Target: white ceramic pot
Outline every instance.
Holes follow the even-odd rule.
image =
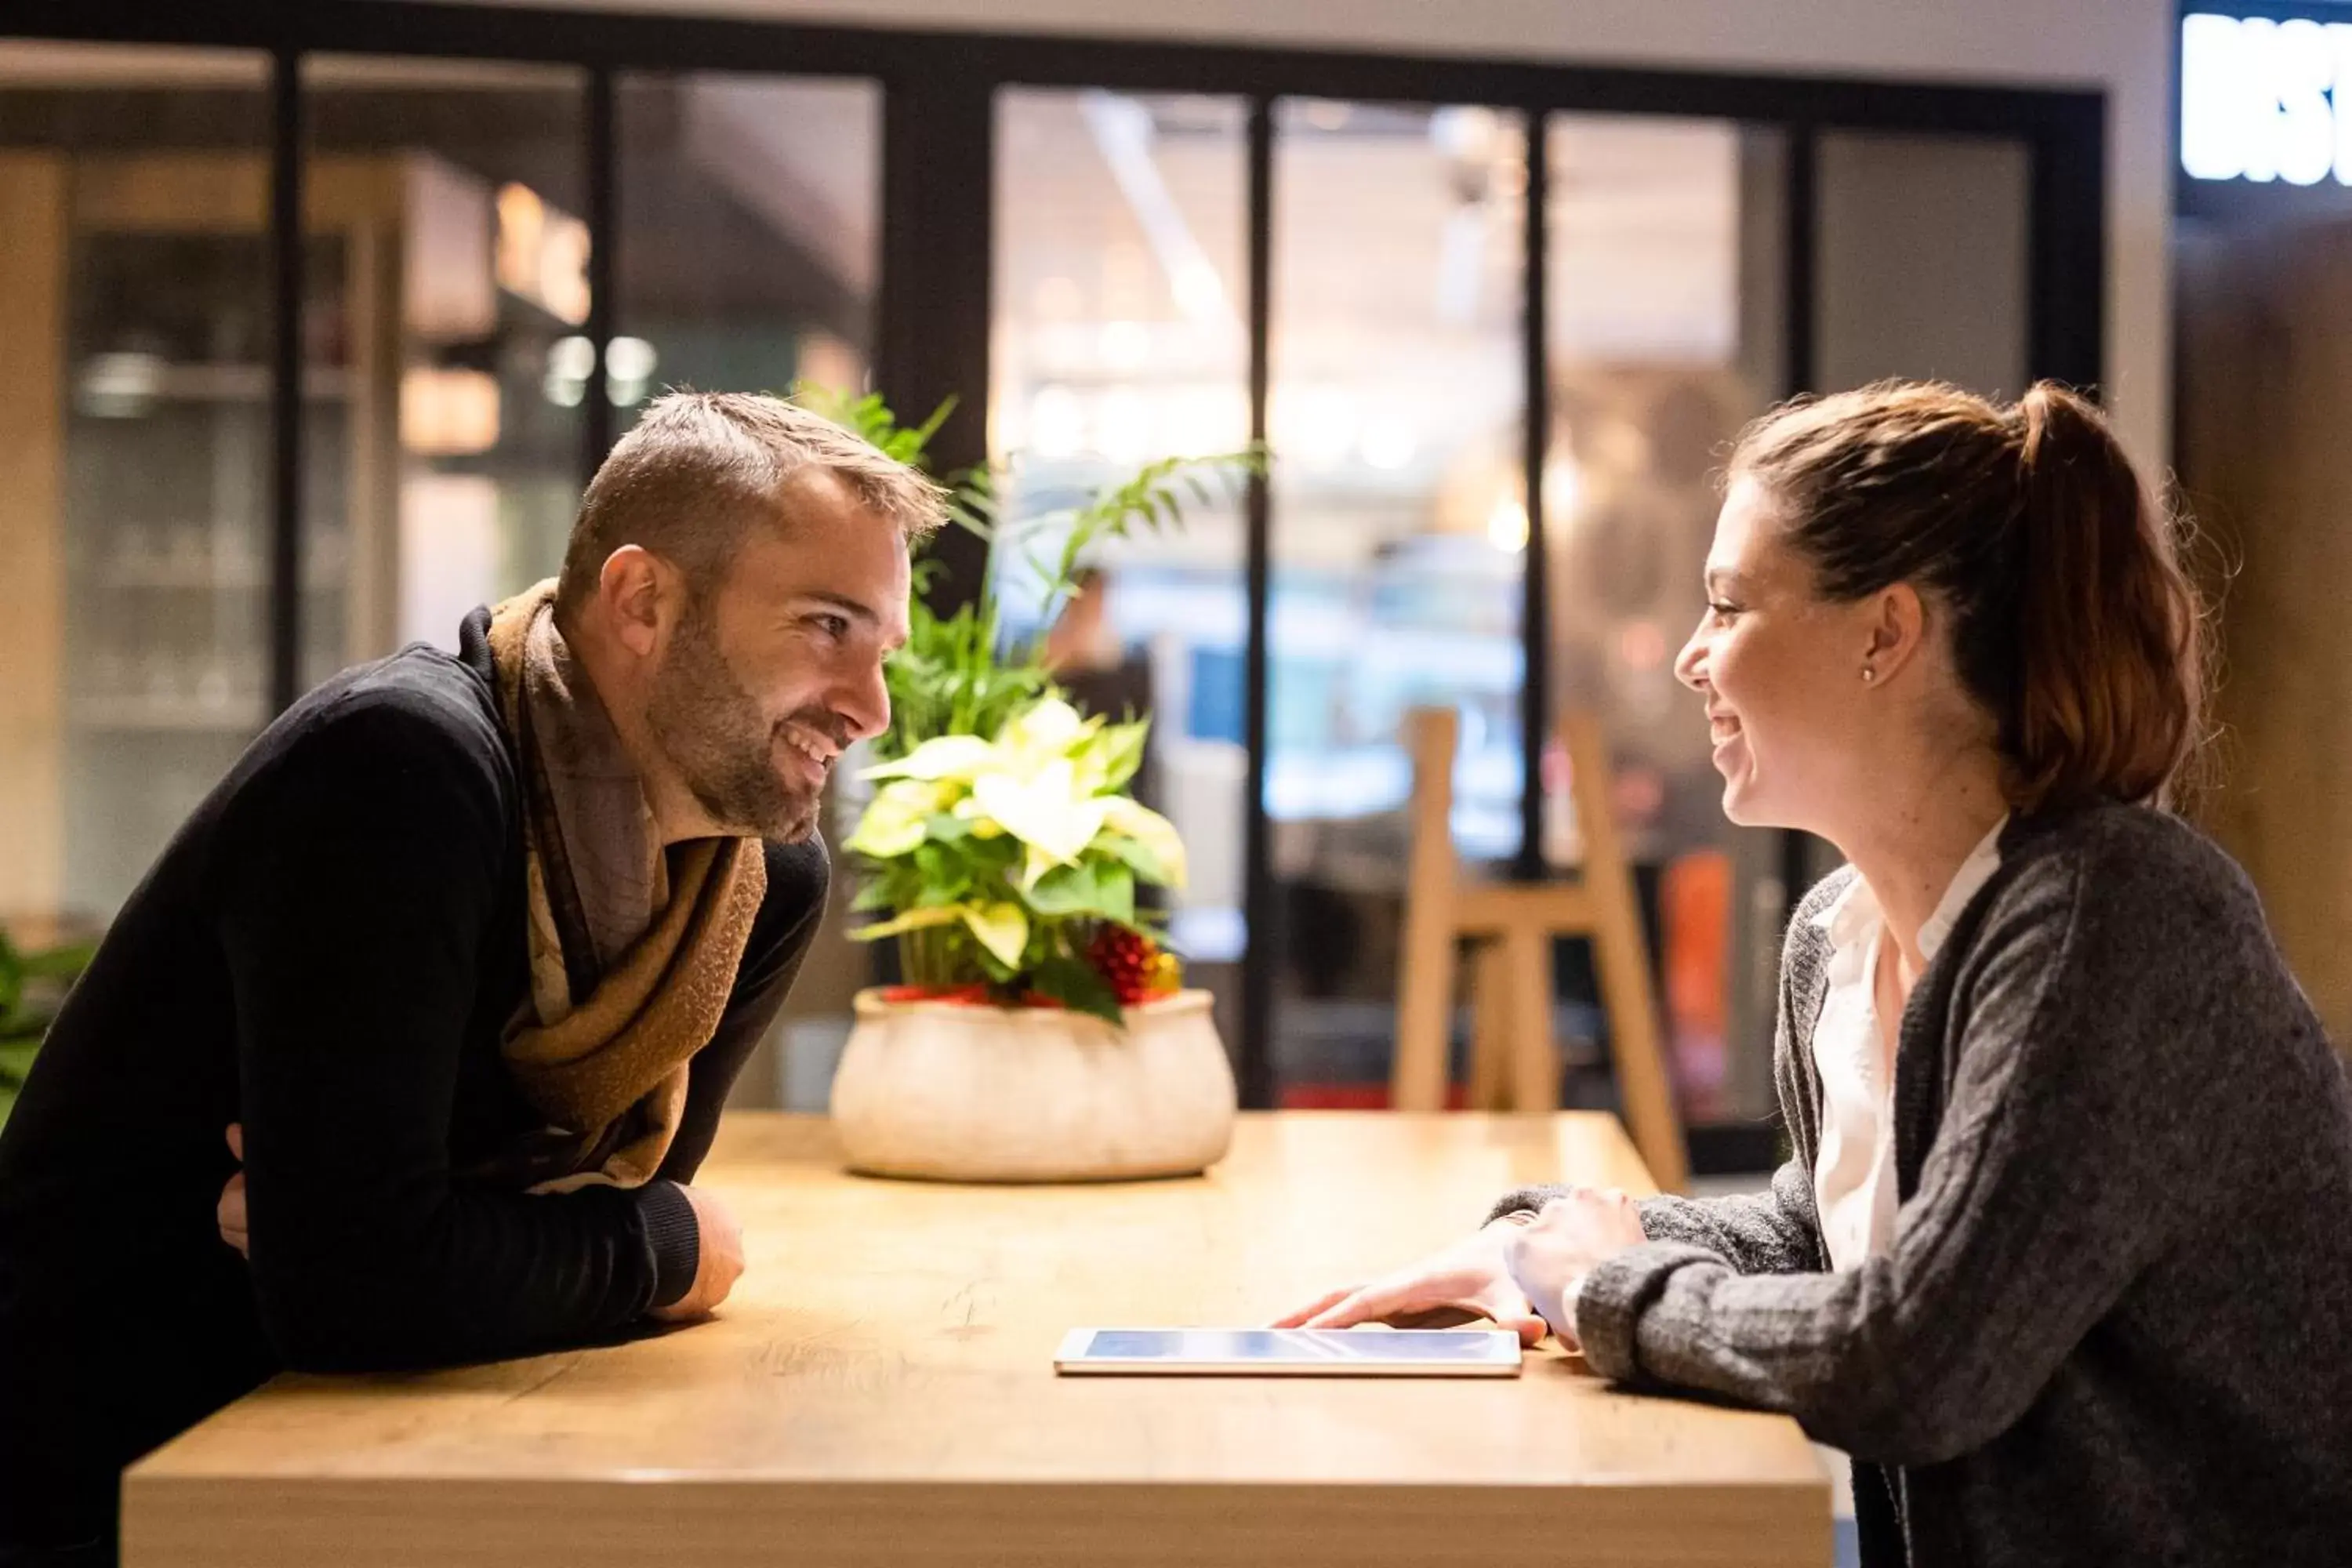
[[[869,989],[855,998],[856,1020],[832,1085],[831,1110],[852,1170],[870,1174],[952,1181],[1021,1183],[1119,1180],[1196,1173],[1223,1157],[1230,1142],[1237,1097],[1228,1058],[1211,1019],[1209,993],[1190,989],[1128,1009],[1123,1032],[1097,1018],[1053,1008],[1007,1008],[926,1001],[894,1002]]]

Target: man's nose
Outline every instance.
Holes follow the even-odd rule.
[[[870,739],[888,728],[891,711],[889,699],[882,667],[878,661],[864,669],[837,693],[834,710],[848,730],[850,742]]]

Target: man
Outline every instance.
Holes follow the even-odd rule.
[[[937,525],[942,508],[929,482],[816,416],[763,396],[678,394],[656,402],[604,463],[585,495],[560,579],[467,619],[457,656],[420,645],[331,679],[269,727],[193,816],[128,903],[53,1030],[0,1143],[0,1563],[110,1560],[122,1466],[283,1368],[357,1372],[511,1356],[709,1311],[742,1268],[734,1220],[691,1184],[734,1076],[780,1007],[820,917],[826,879],[817,803],[835,758],[888,722],[882,660],[906,637],[908,541]]]

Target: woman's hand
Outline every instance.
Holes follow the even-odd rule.
[[[1577,1188],[1547,1203],[1534,1220],[1508,1236],[1505,1261],[1512,1282],[1567,1346],[1578,1344],[1573,1316],[1574,1296],[1585,1275],[1617,1254],[1645,1240],[1635,1200],[1616,1189]]]
[[[1470,1313],[1517,1332],[1523,1343],[1532,1345],[1543,1337],[1546,1327],[1507,1270],[1505,1249],[1531,1216],[1522,1214],[1500,1217],[1465,1240],[1369,1284],[1335,1290],[1277,1321],[1273,1327],[1341,1328],[1448,1310]]]

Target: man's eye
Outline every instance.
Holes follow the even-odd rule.
[[[1728,620],[1738,613],[1738,606],[1718,601],[1710,601],[1707,607],[1711,616],[1719,622]]]
[[[814,625],[828,637],[837,641],[846,637],[849,630],[849,623],[845,617],[838,615],[824,615],[814,617]]]

